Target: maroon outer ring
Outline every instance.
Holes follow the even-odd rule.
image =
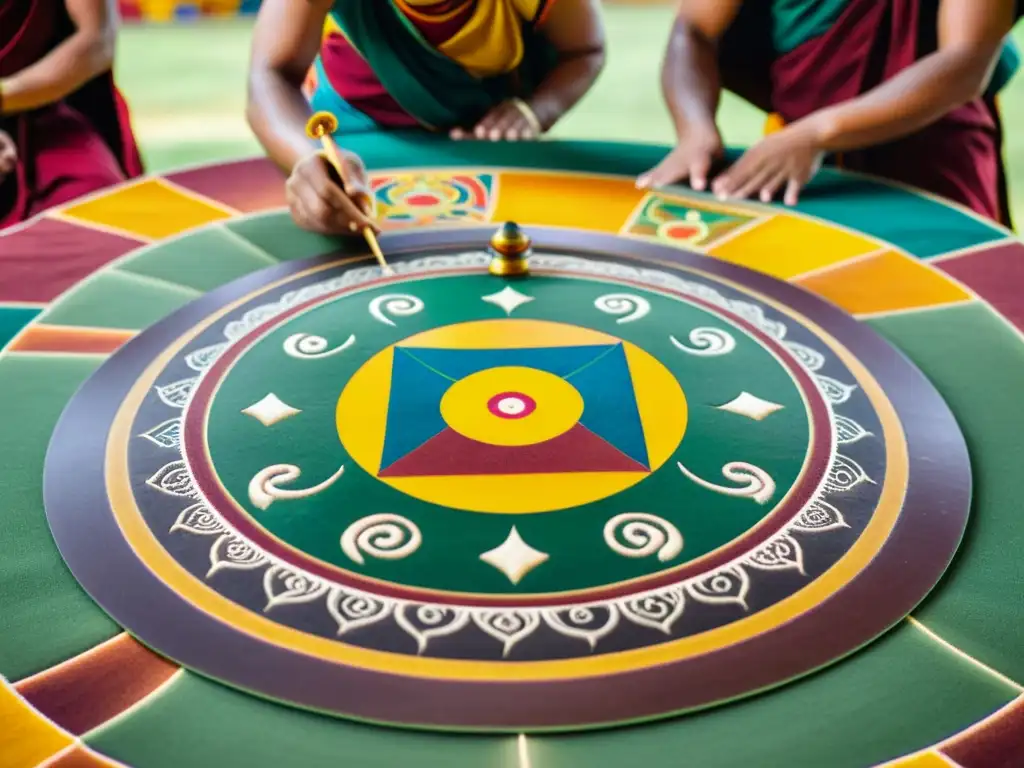
[[[300,313],[351,292],[394,280],[374,280],[358,286],[349,286],[299,304],[259,325],[230,347],[211,365],[192,395],[182,422],[182,455],[203,497],[222,515],[233,528],[257,546],[286,563],[324,579],[346,587],[398,599],[456,606],[548,607],[619,598],[677,583],[723,566],[757,547],[778,532],[810,501],[822,481],[830,461],[832,435],[828,406],[810,374],[774,339],[741,318],[726,314],[705,300],[660,287],[654,290],[683,298],[738,326],[776,353],[781,365],[794,377],[810,406],[812,427],[808,461],[788,496],[758,526],[694,561],[666,571],[603,587],[539,595],[494,596],[410,587],[363,576],[304,555],[257,524],[226,491],[216,476],[204,439],[206,420],[216,389],[233,363],[262,337]],[[428,272],[429,277],[478,273],[478,269],[462,268]],[[608,281],[650,290],[650,287],[636,281],[612,279]],[[552,269],[537,273],[562,275]]]

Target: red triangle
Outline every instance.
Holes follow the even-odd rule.
[[[498,446],[475,441],[450,429],[446,429],[379,472],[378,477],[440,476],[524,474],[550,474],[576,472],[650,472],[648,468],[632,459],[580,424],[576,424],[570,430],[551,440],[525,446]]]

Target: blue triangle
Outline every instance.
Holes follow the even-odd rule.
[[[622,345],[618,344],[586,366],[569,375],[567,379],[582,395],[584,402],[584,411],[580,421],[582,425],[637,462],[650,468],[645,439],[627,359]]]
[[[442,397],[451,384],[451,380],[431,370],[405,353],[400,346],[394,349],[384,443],[380,467],[381,471],[445,429],[446,425],[441,416],[439,405]]]

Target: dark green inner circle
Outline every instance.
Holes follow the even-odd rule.
[[[481,299],[504,288],[502,281],[484,274],[415,280],[341,297],[293,318],[271,331],[237,360],[219,388],[209,409],[207,437],[210,455],[221,482],[240,507],[270,533],[309,556],[373,578],[423,588],[496,594],[530,594],[585,589],[640,577],[684,564],[726,544],[761,521],[798,478],[808,452],[809,422],[802,396],[789,374],[766,348],[710,311],[680,300],[596,280],[538,276],[511,285],[534,299],[514,309],[511,316],[585,326],[636,344],[659,360],[679,380],[689,404],[688,427],[679,448],[661,468],[636,485],[612,497],[570,509],[527,515],[480,514],[436,506],[403,494],[367,473],[346,453],[337,436],[335,405],[349,378],[378,351],[409,336],[444,325],[507,317],[504,310]],[[350,559],[339,544],[343,533],[355,521],[383,512],[412,520],[423,534],[418,550],[400,560],[365,556],[362,565]],[[671,522],[684,537],[683,552],[665,563],[656,557],[630,558],[614,552],[604,541],[605,522],[624,512],[647,513]],[[276,501],[263,511],[249,502],[249,481],[264,468],[277,463],[299,466],[302,477],[282,488],[307,488],[323,481],[345,465],[344,475],[331,487],[311,497]],[[765,470],[777,484],[775,494],[767,505],[704,488],[679,472],[678,461],[707,482],[733,487],[722,475],[722,466],[739,460]],[[514,585],[507,575],[479,557],[505,542],[513,525],[527,545],[549,556]],[[677,349],[670,337],[687,344],[690,331],[700,327],[726,330],[737,343],[732,353],[714,357],[695,357]],[[354,334],[357,342],[339,354],[320,359],[296,359],[284,353],[284,341],[298,333],[324,337],[332,348]],[[625,324],[595,308],[595,300],[611,293],[632,293],[649,301],[650,313]],[[395,326],[376,320],[367,309],[375,297],[408,293],[423,301],[424,310],[408,316],[389,315]],[[241,412],[271,393],[301,413],[268,427]],[[744,392],[784,407],[761,420],[718,409]]]

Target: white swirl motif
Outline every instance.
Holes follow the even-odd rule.
[[[866,473],[864,469],[854,460],[841,454],[836,454],[832,465],[829,469],[824,484],[825,490],[831,493],[843,493],[864,482],[876,484]]]
[[[815,377],[827,401],[833,405],[841,405],[847,402],[852,394],[857,389],[856,385],[848,385],[830,377],[815,374]]]
[[[206,575],[207,580],[220,570],[228,569],[243,570],[250,570],[262,567],[268,562],[265,555],[247,541],[230,533],[226,533],[214,542],[209,555],[210,567]]]
[[[614,293],[601,296],[595,300],[594,305],[597,309],[607,314],[616,315],[623,315],[616,320],[617,325],[640,319],[649,314],[651,307],[647,300],[637,295],[624,293]]]
[[[499,610],[495,611],[485,611],[473,614],[473,621],[484,632],[503,643],[503,657],[507,657],[509,653],[517,642],[533,633],[540,624],[540,616],[536,611]]]
[[[621,601],[618,606],[623,616],[636,624],[658,630],[666,634],[671,634],[672,627],[676,620],[682,615],[686,603],[682,587],[674,587],[666,591],[657,593],[652,593],[642,596]]]
[[[363,552],[378,559],[394,560],[404,558],[417,550],[422,542],[421,532],[413,522],[399,515],[387,513],[381,513],[364,517],[348,526],[340,540],[342,550],[350,559],[359,564],[364,564]]]
[[[808,370],[814,372],[819,370],[825,364],[825,358],[821,353],[805,345],[796,342],[786,341],[784,345],[793,356]]]
[[[226,343],[219,343],[198,349],[188,354],[185,358],[185,362],[188,367],[197,372],[201,373],[211,366],[229,345]]]
[[[392,612],[394,604],[361,593],[347,592],[337,587],[331,587],[326,602],[328,611],[339,627],[336,633],[340,636],[353,629],[374,624],[387,618]]]
[[[685,467],[681,462],[677,462],[677,466],[684,475],[701,486],[718,493],[730,496],[750,498],[760,504],[765,504],[774,494],[776,487],[774,480],[764,470],[745,462],[729,462],[722,469],[722,473],[725,478],[742,486],[735,488],[721,486],[702,479]]]
[[[398,607],[394,614],[396,623],[414,638],[417,644],[419,654],[423,653],[431,639],[454,634],[463,628],[470,619],[470,613],[460,609],[429,605],[419,605],[414,608],[414,604],[405,604]]]
[[[170,407],[175,408],[184,408],[187,404],[195,387],[199,380],[198,376],[193,378],[185,379],[161,386],[156,386],[155,390],[161,401]]]
[[[688,339],[692,346],[688,346],[679,341],[674,335],[670,336],[670,340],[678,349],[692,355],[704,357],[720,356],[732,352],[735,348],[736,342],[732,335],[723,330],[709,327],[694,328],[689,334]]]
[[[821,532],[841,528],[849,528],[842,514],[837,508],[821,499],[815,499],[798,515],[790,525],[793,529],[811,532]]]
[[[411,316],[423,310],[425,305],[419,298],[410,294],[386,294],[373,299],[370,303],[368,308],[372,317],[385,324],[395,326],[395,322],[389,318],[387,314],[399,317]]]
[[[838,443],[842,445],[856,442],[862,438],[872,436],[872,433],[868,431],[857,422],[845,416],[834,414],[834,424]]]
[[[315,601],[329,589],[327,583],[303,573],[298,572],[281,565],[272,565],[264,574],[263,585],[267,603],[264,609],[265,614],[276,606],[292,604],[301,604]]]
[[[216,514],[212,512],[205,502],[191,505],[182,511],[175,522],[170,528],[168,532],[182,531],[199,535],[208,535],[224,533],[226,529]]]
[[[553,629],[563,635],[585,640],[593,650],[599,640],[610,633],[618,626],[620,614],[615,604],[594,606],[576,606],[566,609],[547,609],[540,613],[545,622]]]
[[[747,610],[746,598],[750,585],[749,577],[742,566],[733,566],[687,584],[686,588],[689,595],[699,602],[710,604],[727,604],[734,603]]]
[[[310,334],[298,333],[289,336],[283,343],[284,352],[295,359],[322,359],[337,354],[352,346],[356,340],[355,336],[351,335],[341,344],[328,350],[328,342],[325,338]]]
[[[275,500],[303,498],[313,496],[331,486],[344,473],[344,464],[332,475],[321,483],[306,489],[281,489],[279,485],[297,480],[302,472],[296,465],[279,464],[268,466],[253,476],[248,487],[248,494],[251,503],[259,509],[266,511]]]
[[[605,525],[603,533],[605,541],[613,551],[625,557],[636,558],[648,557],[656,553],[659,561],[666,562],[677,556],[682,550],[684,544],[682,535],[674,525],[664,519],[648,513],[623,513],[610,518]],[[626,543],[621,543],[617,538],[617,533]]]
[[[163,466],[151,477],[146,480],[146,485],[170,495],[191,498],[199,498],[199,493],[196,487],[192,476],[185,461],[177,460]]]
[[[167,420],[139,435],[162,448],[178,448],[181,440],[181,418],[175,418]]]
[[[768,542],[761,548],[752,553],[746,560],[747,563],[759,569],[773,571],[792,569],[798,571],[801,575],[805,575],[802,549],[797,540],[787,534],[782,535]]]

